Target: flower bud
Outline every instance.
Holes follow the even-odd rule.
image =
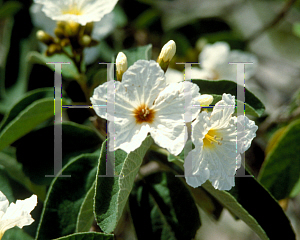
[[[36,35],[37,39],[47,45],[49,45],[53,43],[54,43],[54,38],[44,31],[42,30],[38,30],[40,31],[37,31]]]
[[[56,53],[60,53],[61,51],[61,46],[57,44],[51,44],[48,48],[46,52],[47,57],[48,56],[51,56],[55,54]]]
[[[54,34],[60,39],[64,39],[65,38],[65,34],[63,29],[58,27],[56,29],[55,27]]]
[[[65,39],[62,39],[60,43],[62,47],[68,46],[70,44],[70,40],[67,38],[63,38]]]
[[[122,76],[123,74],[127,69],[127,59],[126,55],[122,52],[119,52],[119,53],[116,60],[116,66],[117,76],[117,80],[120,81],[122,80]]]
[[[201,107],[209,106],[213,101],[213,97],[212,95],[204,94],[200,96],[197,100],[200,104]]]
[[[90,45],[92,40],[90,36],[86,35],[83,35],[80,39],[79,41],[80,45],[85,46],[89,46]]]
[[[169,42],[164,45],[157,60],[157,61],[163,70],[166,72],[166,71],[171,60],[174,56],[176,52],[176,45],[174,41],[172,40],[169,41]]]

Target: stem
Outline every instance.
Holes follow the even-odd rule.
[[[249,43],[253,41],[266,31],[273,27],[277,24],[284,18],[291,8],[294,3],[297,1],[295,0],[291,0],[287,2],[286,3],[282,9],[277,15],[270,23],[266,25],[262,28],[250,36],[250,37],[244,42]]]

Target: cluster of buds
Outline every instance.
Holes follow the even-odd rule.
[[[93,23],[87,23],[84,27],[78,23],[74,22],[70,22],[58,21],[57,26],[54,31],[55,37],[53,37],[44,31],[40,30],[36,34],[38,40],[42,42],[48,46],[46,53],[47,56],[50,56],[56,53],[62,53],[62,48],[71,45],[73,51],[73,55],[81,54],[84,47],[89,47],[97,45],[99,41],[92,39],[91,35],[93,28]]]
[[[157,62],[160,66],[164,72],[166,72],[169,65],[176,52],[176,45],[174,41],[172,40],[168,41],[163,47],[157,60]],[[117,80],[120,81],[122,80],[122,77],[124,73],[127,69],[128,67],[127,63],[127,59],[126,55],[122,52],[119,52],[116,59],[116,66]]]

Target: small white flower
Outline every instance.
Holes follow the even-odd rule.
[[[4,194],[0,191],[0,239],[1,239],[5,231],[16,226],[20,228],[24,227],[23,226],[29,225],[35,220],[31,217],[30,213],[35,207],[37,204],[37,197],[36,195],[32,195],[31,197],[24,200],[17,200],[16,203],[11,203],[9,206],[9,202]]]
[[[42,10],[48,17],[56,21],[74,21],[82,25],[86,25],[86,23],[91,22],[97,22],[101,20],[103,16],[111,12],[115,6],[118,0],[63,0],[65,1],[57,0],[34,0],[34,2],[43,5]]]
[[[164,73],[159,64],[154,61],[139,60],[132,65],[123,75],[122,82],[113,81],[107,82],[101,85],[94,90],[94,94],[91,100],[94,109],[99,116],[109,120],[111,116],[108,114],[106,109],[97,107],[97,105],[106,105],[108,99],[115,99],[114,123],[115,127],[114,147],[110,144],[110,151],[118,149],[122,149],[128,153],[138,148],[149,132],[157,144],[166,149],[174,155],[178,155],[182,150],[186,141],[186,130],[184,118],[185,108],[185,100],[186,94],[191,94],[192,99],[194,99],[200,96],[199,89],[197,85],[190,82],[184,82],[167,84],[165,78]],[[195,119],[200,110],[197,108],[191,108],[192,114],[192,118]],[[110,92],[106,91],[108,84],[115,84],[115,92]],[[113,134],[112,124],[109,124],[108,131]],[[196,104],[196,100],[192,100],[192,104]]]
[[[187,183],[192,187],[196,187],[200,186],[208,180],[210,180],[212,184],[216,189],[223,190],[229,190],[235,185],[234,180],[236,169],[240,167],[241,158],[240,154],[244,152],[250,147],[252,139],[257,135],[255,133],[258,128],[253,121],[249,120],[246,116],[231,117],[235,109],[235,97],[228,94],[223,94],[222,100],[217,103],[216,104],[210,116],[205,111],[201,112],[196,120],[192,124],[192,140],[196,147],[189,153],[184,164]],[[237,132],[237,124],[244,125],[244,131]]]
[[[248,53],[238,50],[234,50],[230,51],[230,46],[225,42],[217,42],[213,44],[207,44],[203,49],[199,56],[199,62],[202,69],[197,68],[193,66],[192,73],[192,79],[197,79],[220,80],[229,80],[236,81],[237,71],[236,65],[231,65],[227,63],[231,62],[253,62],[253,64],[245,64],[245,78],[246,80],[255,74],[257,59],[253,54]]]
[[[56,26],[56,21],[53,20],[45,15],[45,14],[42,10],[43,6],[42,4],[34,3],[30,8],[30,12],[32,21],[35,26],[42,29],[49,34],[53,34],[54,30]],[[114,30],[116,26],[115,21],[115,16],[113,12],[110,12],[103,17],[100,21],[94,23],[93,30],[91,36],[94,39],[99,41],[104,38],[108,35]],[[86,64],[90,64],[94,62],[97,58],[99,54],[98,46],[93,47],[84,48],[84,59]],[[43,51],[45,51],[47,47],[43,44],[40,44]]]

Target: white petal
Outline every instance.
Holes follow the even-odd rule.
[[[237,145],[237,149],[238,153],[242,153],[249,149],[250,146],[253,139],[256,135],[256,130],[257,132],[258,127],[256,126],[254,121],[248,119],[248,117],[242,115],[237,117],[237,131],[238,129],[237,136],[237,141],[238,139]],[[244,129],[244,131],[240,131],[240,129]]]
[[[187,131],[184,120],[182,119],[178,119],[178,115],[170,115],[166,118],[159,116],[151,126],[151,135],[155,142],[157,144],[162,147],[167,149],[170,153],[174,155],[178,155],[183,149],[186,141]]]
[[[46,15],[54,20],[59,21],[73,21],[77,22],[82,25],[86,25],[86,23],[91,22],[96,22],[100,21],[103,17],[105,15],[112,11],[118,0],[109,0],[111,1],[103,0],[84,0],[86,1],[79,0],[75,1],[69,0],[60,1],[62,0],[48,0],[44,1],[40,0],[35,0],[36,3],[44,4],[42,10]],[[80,13],[80,15],[65,13],[73,9],[71,8],[76,8]]]
[[[121,125],[120,123],[116,124],[112,125],[114,124],[109,123],[109,132],[112,133],[115,129],[114,142],[114,146],[112,143],[112,137],[110,140],[109,150],[112,151],[119,149],[121,149],[128,153],[135,150],[136,149],[141,146],[141,144],[146,137],[150,130],[150,128],[148,124],[143,124],[139,125],[135,124],[135,120],[130,119],[127,121],[123,119],[124,121]],[[114,125],[114,130],[113,128]]]
[[[129,99],[127,90],[120,82],[116,81],[109,81],[99,86],[94,90],[94,94],[90,99],[93,105],[93,107],[97,115],[108,120],[111,116],[106,113],[110,112],[114,112],[114,117],[126,116],[131,114],[136,105],[134,101]],[[114,106],[114,111],[107,109],[107,103]],[[112,91],[108,91],[108,89],[115,89]]]
[[[34,208],[37,204],[37,197],[36,195],[32,195],[31,197],[24,200],[17,200],[16,203],[11,203],[6,212],[2,218],[0,222],[0,232],[3,232],[15,226],[17,226],[21,228],[26,225],[30,225],[34,220],[31,216],[30,213]]]
[[[136,101],[140,104],[146,104],[150,109],[152,106],[154,101],[160,92],[166,87],[166,83],[164,73],[158,64],[154,61],[139,60],[131,66],[128,69],[123,75],[122,80],[122,85],[126,88],[128,92],[129,100]]]
[[[208,166],[209,171],[210,169],[210,175],[209,179],[215,188],[221,190],[230,190],[234,185],[234,177],[236,169],[236,152],[235,145],[230,148],[223,143],[222,145],[218,145],[213,148],[205,149],[204,154],[204,158],[209,159]]]
[[[235,97],[229,94],[225,94],[225,92],[222,96],[222,100],[216,103],[213,109],[210,119],[212,122],[212,128],[217,128],[217,129],[221,128],[225,128],[231,119],[231,117],[235,110]]]
[[[3,216],[7,209],[9,205],[9,202],[5,195],[0,191],[0,222],[2,217]]]
[[[191,186],[195,188],[200,186],[204,183],[209,179],[210,172],[208,168],[208,159],[203,158],[203,152],[201,147],[195,149],[190,152],[186,158],[184,163],[185,175],[186,182]]]
[[[228,64],[227,58],[230,51],[230,46],[225,42],[217,42],[213,44],[206,44],[199,56],[199,61],[201,65],[202,68],[205,69],[212,70],[217,69],[217,66],[225,63]]]
[[[158,111],[158,115],[167,118],[169,118],[170,115],[175,114],[178,119],[184,119],[184,115],[188,110],[191,114],[190,118],[191,117],[190,121],[194,120],[200,111],[200,108],[193,107],[193,105],[199,105],[196,99],[200,97],[199,88],[197,85],[188,81],[183,81],[185,82],[173,83],[169,84],[164,90],[160,92],[155,102],[155,110]],[[191,103],[186,103],[187,99],[191,99]],[[185,105],[189,105],[186,109]]]
[[[199,148],[203,146],[203,140],[205,136],[211,127],[211,121],[209,120],[208,113],[204,111],[200,113],[194,122],[192,122],[192,133],[191,138],[196,147],[200,147]]]

